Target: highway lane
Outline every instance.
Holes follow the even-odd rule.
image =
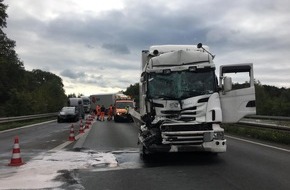
[[[289,152],[242,141],[238,139],[228,137],[228,149],[226,153],[215,156],[209,154],[195,153],[186,154],[182,153],[172,154],[163,154],[157,155],[149,162],[145,163],[139,158],[136,140],[137,134],[137,130],[132,123],[97,122],[92,128],[83,145],[84,148],[96,151],[111,151],[118,150],[118,152],[114,153],[118,161],[118,168],[97,168],[93,171],[82,170],[78,171],[80,182],[85,189],[145,189],[211,189],[215,188],[222,189],[289,189],[290,185],[289,172],[290,174],[290,154]]]
[[[157,189],[211,189],[215,188],[222,189],[289,189],[290,185],[289,175],[290,169],[290,150],[278,149],[248,142],[236,138],[228,137],[228,152],[214,156],[209,154],[197,153],[188,153],[158,154],[149,162],[145,162],[140,159],[138,151],[137,138],[138,129],[131,123],[116,123],[112,121],[107,121],[103,122],[97,121],[91,127],[90,131],[83,136],[82,143],[77,142],[75,145],[79,143],[83,149],[72,150],[74,143],[64,149],[68,151],[62,152],[60,157],[52,157],[51,153],[44,154],[40,159],[32,159],[33,164],[27,163],[22,169],[30,171],[29,167],[37,162],[41,161],[52,164],[60,159],[58,162],[62,162],[63,158],[68,160],[56,168],[54,173],[62,174],[57,178],[61,183],[63,189],[106,189],[136,189],[140,190]],[[33,157],[39,153],[46,152],[68,140],[70,123],[63,123],[59,124],[54,121],[49,123],[39,125],[32,127],[8,132],[0,133],[0,154],[2,171],[15,170],[6,166],[10,160],[15,134],[20,137],[21,154],[23,159],[27,162]],[[99,152],[112,153],[118,163],[113,167],[108,164],[91,164],[92,162],[107,158],[101,158]],[[65,164],[77,165],[78,162],[85,162],[84,166],[90,166],[84,168],[77,166],[71,168],[61,167]],[[77,155],[85,152],[88,152],[87,156],[89,160],[87,162]],[[21,183],[21,178],[16,178],[18,183]],[[78,130],[78,123],[75,123],[75,129]],[[2,179],[6,176],[12,172],[8,172],[8,174],[2,175]],[[41,173],[33,167],[34,172]],[[40,164],[41,168],[46,167],[46,165]],[[40,177],[36,182],[41,183]],[[69,157],[73,153],[74,157]],[[12,175],[12,184],[14,179]]]
[[[83,148],[94,149],[92,150],[103,151],[111,151],[138,148],[137,143],[138,139],[137,137],[138,131],[137,127],[135,127],[133,123],[119,122],[117,123],[113,121],[107,121],[103,122],[97,121],[92,128],[89,133],[84,144],[83,143]]]
[[[79,128],[78,123],[58,123],[56,121],[52,121],[46,123],[38,124],[34,126],[17,129],[15,130],[0,132],[0,160],[1,158],[0,166],[5,166],[9,163],[11,158],[15,135],[19,137],[19,143],[21,151],[21,155],[22,159],[26,161],[26,162],[36,155],[41,152],[45,152],[67,141],[68,140],[70,128],[72,124],[74,124],[76,132]]]

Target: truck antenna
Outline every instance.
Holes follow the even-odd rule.
[[[208,51],[204,48],[202,47],[202,43],[198,43],[197,46],[198,49],[201,48],[210,55],[212,56],[212,59],[216,58],[215,57],[215,55],[214,55]]]

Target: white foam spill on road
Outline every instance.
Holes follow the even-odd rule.
[[[57,151],[55,152],[48,152],[42,155],[40,155],[32,159],[24,165],[17,167],[12,167],[8,166],[0,169],[0,189],[31,189],[54,188],[58,188],[66,182],[64,182],[55,180],[57,176],[61,175],[58,171],[66,170],[70,171],[76,169],[88,169],[100,166],[113,167],[117,167],[117,161],[115,157],[112,153],[99,153],[87,151],[85,152],[58,151]]]

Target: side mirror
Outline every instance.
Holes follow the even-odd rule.
[[[226,77],[223,79],[224,87],[224,92],[227,92],[232,90],[232,78],[230,77]]]

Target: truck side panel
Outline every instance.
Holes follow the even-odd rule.
[[[99,105],[101,106],[104,105],[106,109],[107,108],[111,105],[113,105],[115,100],[115,94],[94,94],[96,95],[92,95],[90,96],[91,102],[91,109],[94,110],[95,110],[96,106]]]

